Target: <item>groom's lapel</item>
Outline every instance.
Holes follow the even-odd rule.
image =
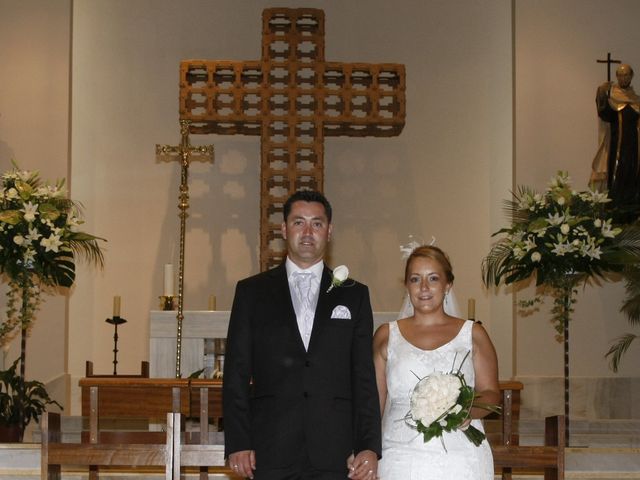
[[[272,277],[271,290],[274,308],[274,314],[284,322],[289,330],[293,338],[297,338],[299,346],[304,352],[304,345],[300,335],[295,312],[291,297],[285,264],[284,261],[281,265],[269,271],[269,273]]]
[[[323,269],[322,278],[320,283],[320,287],[318,295],[318,300],[315,313],[313,326],[309,346],[309,351],[314,346],[315,340],[319,332],[324,326],[325,322],[329,317],[333,303],[330,294],[335,292],[326,293],[331,283],[332,271],[325,265]]]

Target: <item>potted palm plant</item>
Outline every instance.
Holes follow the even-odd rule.
[[[55,405],[62,409],[61,405],[50,397],[42,383],[34,380],[28,381],[18,374],[17,367],[19,360],[17,358],[7,370],[0,371],[0,442],[18,442],[22,441],[24,430],[31,420],[38,421],[40,416],[44,413],[49,405]]]
[[[105,240],[78,230],[82,223],[80,206],[67,197],[63,179],[52,185],[42,181],[37,171],[22,171],[14,162],[14,168],[0,176],[0,272],[8,282],[6,317],[0,324],[0,345],[7,343],[19,332],[21,337],[19,380],[14,378],[16,363],[5,372],[6,384],[11,386],[11,391],[3,391],[0,421],[15,422],[22,431],[30,420],[37,417],[51,401],[40,382],[25,382],[26,342],[29,329],[33,322],[44,292],[56,293],[56,287],[71,287],[75,280],[75,261],[77,256],[101,267],[104,261],[99,241]]]

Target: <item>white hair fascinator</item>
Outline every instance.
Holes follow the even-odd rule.
[[[427,244],[423,242],[418,242],[413,235],[409,235],[409,242],[406,244],[400,246],[400,250],[402,254],[402,260],[406,260],[416,248],[417,248]],[[436,240],[433,235],[429,244],[431,246],[435,245]]]

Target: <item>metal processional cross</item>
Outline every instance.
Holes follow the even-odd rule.
[[[213,160],[214,149],[213,145],[197,146],[191,146],[189,139],[189,120],[180,120],[181,143],[177,146],[167,145],[156,145],[156,156],[169,156],[169,158],[176,158],[180,161],[181,169],[181,178],[179,202],[178,207],[180,211],[180,235],[179,258],[178,291],[177,331],[176,358],[176,378],[181,378],[181,351],[182,325],[184,318],[184,281],[185,259],[186,219],[188,215],[189,201],[189,194],[188,173],[191,160],[198,159]]]
[[[402,131],[405,120],[405,67],[397,64],[342,63],[325,61],[324,34],[324,11],[317,9],[272,8],[263,11],[262,54],[260,61],[223,61],[191,60],[180,62],[180,119],[191,121],[190,134],[232,134],[257,135],[261,136],[261,164],[260,235],[261,269],[265,270],[280,264],[286,252],[280,229],[282,205],[290,194],[300,189],[323,190],[324,136],[397,136]]]

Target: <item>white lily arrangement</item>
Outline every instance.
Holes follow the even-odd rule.
[[[14,163],[14,168],[0,176],[0,272],[8,276],[9,284],[6,319],[0,323],[0,344],[19,326],[23,329],[28,328],[39,305],[42,287],[70,287],[75,281],[75,260],[79,254],[93,263],[102,266],[104,258],[99,243],[103,239],[81,231],[77,228],[83,223],[79,205],[67,198],[67,192],[62,179],[53,185],[41,181],[38,171],[22,171]]]
[[[492,248],[482,265],[484,281],[487,286],[503,283],[507,285],[535,276],[537,286],[543,285],[561,293],[556,298],[553,321],[558,334],[562,335],[572,309],[575,286],[590,277],[601,276],[607,272],[621,272],[626,265],[638,262],[638,252],[635,246],[637,234],[630,229],[626,233],[615,221],[607,194],[592,190],[578,191],[572,189],[568,172],[559,172],[551,181],[543,194],[526,187],[520,187],[511,200],[505,202],[512,225],[493,234],[503,236]],[[522,305],[529,306],[541,300],[537,298]]]
[[[590,190],[579,192],[572,190],[569,175],[565,172],[559,172],[551,181],[545,192],[541,194],[523,187],[507,205],[513,216],[513,223],[511,227],[502,229],[495,234],[506,234],[491,253],[506,253],[501,259],[500,277],[504,275],[506,284],[529,277],[535,271],[538,284],[545,283],[548,279],[552,281],[571,272],[577,272],[589,274],[597,272],[607,263],[607,247],[614,245],[613,240],[622,230],[612,225],[612,218],[608,217],[604,206],[611,201],[605,193]]]

